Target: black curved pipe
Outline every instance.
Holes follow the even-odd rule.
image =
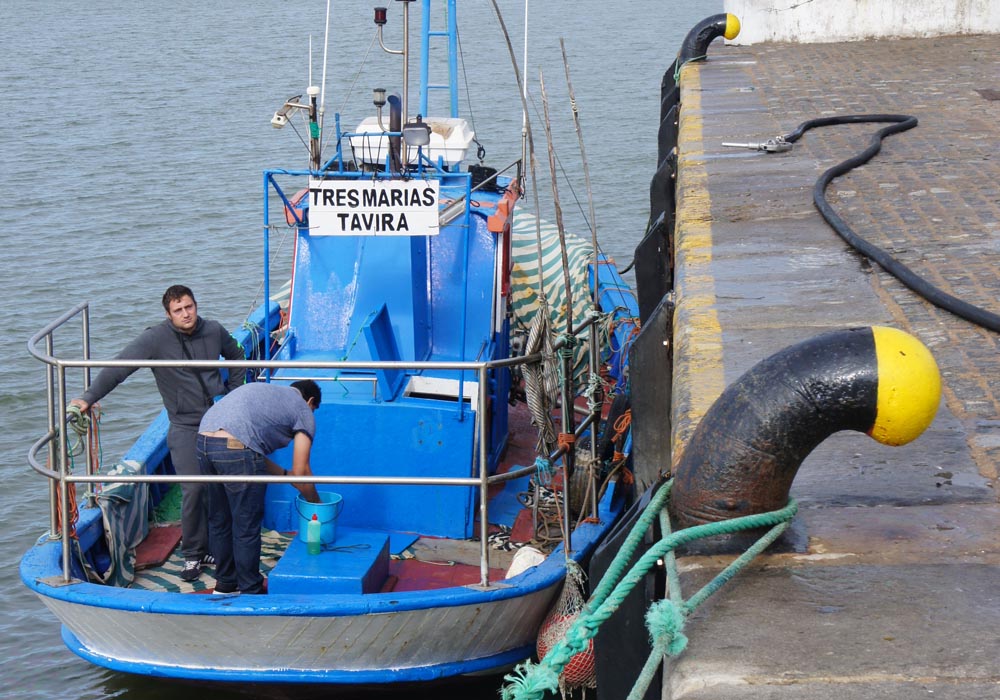
[[[847,115],[815,119],[804,122],[783,138],[790,143],[796,142],[808,129],[831,125],[851,123],[888,122],[894,123],[876,132],[865,150],[825,171],[813,187],[813,201],[815,206],[837,234],[856,250],[879,265],[913,291],[931,303],[959,317],[989,330],[1000,333],[1000,315],[969,303],[947,293],[933,285],[883,250],[856,234],[844,220],[837,214],[826,199],[825,192],[832,180],[867,162],[880,151],[881,143],[886,136],[908,130],[917,126],[917,118],[912,116],[889,114]]]
[[[677,105],[679,96],[677,90],[678,84],[676,78],[680,66],[689,61],[706,59],[709,44],[720,36],[730,39],[736,38],[740,30],[740,24],[736,15],[721,13],[707,17],[693,27],[688,33],[682,43],[675,60],[665,72],[661,81],[661,103],[660,120],[662,124],[671,109]],[[660,161],[664,157],[661,150]]]
[[[678,68],[688,61],[705,59],[709,44],[720,35],[731,40],[738,35],[741,25],[735,15],[723,13],[708,17],[694,26],[684,40],[676,58],[664,74],[661,83],[661,100],[660,121],[657,138],[658,148],[657,169],[650,183],[650,215],[644,236],[648,237],[662,215],[666,215],[665,229],[672,232],[674,227],[675,205],[676,150],[680,91],[677,81]],[[644,252],[637,248],[632,263],[637,265]],[[654,306],[668,289],[661,292],[651,291],[655,296]],[[659,245],[655,239],[649,245]]]
[[[728,13],[722,13],[708,17],[697,24],[689,31],[682,43],[677,59],[677,66],[691,60],[701,60],[705,58],[708,46],[713,40],[721,36],[731,39],[735,37],[739,30],[739,23],[735,16]]]
[[[402,129],[402,102],[400,97],[395,94],[390,94],[387,99],[390,107],[390,112],[389,131],[399,133]],[[403,171],[402,157],[401,153],[402,149],[402,140],[400,136],[389,136],[390,152],[390,164],[391,172],[398,173]]]
[[[930,352],[912,336],[891,328],[865,327],[827,333],[789,347],[758,363],[723,392],[699,423],[675,471],[669,510],[679,528],[780,509],[787,504],[791,484],[804,458],[830,434],[847,429],[863,432],[886,444],[902,444],[916,438],[932,420],[940,398],[940,377]]]

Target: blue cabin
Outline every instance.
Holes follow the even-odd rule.
[[[511,377],[505,368],[490,371],[485,406],[480,406],[477,372],[429,367],[425,363],[482,361],[506,358],[509,352],[508,290],[510,230],[509,215],[517,192],[508,179],[475,194],[475,202],[450,223],[438,224],[440,202],[470,201],[472,174],[450,170],[441,156],[437,164],[408,173],[405,178],[383,171],[340,170],[331,178],[311,180],[311,194],[296,207],[297,226],[290,301],[284,341],[274,359],[308,362],[403,362],[407,368],[356,368],[329,370],[276,370],[273,380],[317,379],[323,391],[311,461],[315,475],[448,478],[478,476],[475,423],[480,415],[489,421],[489,472],[494,472],[507,436],[507,401]],[[478,490],[470,486],[439,487],[374,484],[341,484],[334,489],[344,497],[343,526],[411,532],[438,537],[471,538]],[[313,224],[325,190],[336,189],[326,203],[367,196],[374,189],[415,197],[430,183],[438,189],[431,224],[422,226],[417,215],[402,219],[406,230],[397,230],[400,220],[363,219],[364,214],[334,215],[336,230]],[[270,486],[265,525],[283,531],[298,529],[294,490],[289,485]]]

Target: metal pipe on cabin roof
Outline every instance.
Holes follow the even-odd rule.
[[[400,98],[397,95],[393,94],[387,98],[390,108],[389,132],[393,133],[401,133],[402,127],[402,110]],[[389,136],[389,142],[390,172],[402,172],[402,140],[400,136]]]
[[[408,103],[409,59],[409,5],[412,0],[399,0],[403,5],[403,47],[402,51],[403,61],[402,109],[403,124],[408,123]],[[403,164],[408,163],[408,155],[404,149],[404,155]]]

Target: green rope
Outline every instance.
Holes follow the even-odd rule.
[[[773,528],[689,601],[681,605],[677,600],[666,601],[646,618],[652,632],[655,654],[646,666],[655,666],[655,660],[663,655],[681,653],[687,641],[682,632],[684,619],[702,602],[719,588],[769,545],[785,530],[797,511],[797,504],[793,499],[781,510],[695,526],[673,533],[666,529],[664,537],[652,546],[626,573],[622,574],[653,518],[660,514],[673,482],[669,481],[654,494],[586,606],[561,639],[538,664],[521,663],[505,679],[509,683],[501,691],[502,700],[542,700],[547,692],[554,692],[558,687],[558,675],[574,655],[585,650],[603,622],[613,614],[632,590],[661,559],[673,559],[669,556],[678,546],[698,539],[765,527]],[[671,585],[671,590],[679,590],[679,585]]]
[[[645,618],[647,627],[650,631],[653,648],[644,665],[626,700],[642,700],[655,677],[664,655],[676,656],[682,652],[689,641],[682,631],[685,623],[685,615],[672,600],[664,600],[653,603],[648,610]]]
[[[664,558],[668,587],[668,600],[654,603],[647,612],[646,623],[650,633],[652,649],[631,691],[626,700],[640,700],[651,685],[664,656],[678,656],[687,645],[687,638],[683,633],[686,617],[773,542],[789,525],[791,521],[785,521],[775,526],[701,589],[685,603],[681,591],[679,574],[674,551],[668,552]],[[661,511],[661,529],[665,534],[671,531],[669,516]],[[669,610],[659,611],[669,606]],[[671,619],[661,619],[667,616]]]
[[[707,58],[707,54],[703,55],[690,58],[687,60],[677,64],[675,69],[674,76],[674,81],[675,85],[679,83],[680,74],[683,67],[689,63],[703,60]]]
[[[534,465],[539,478],[539,483],[545,486],[549,486],[551,483],[555,473],[555,470],[550,460],[540,456],[536,458]]]
[[[375,316],[378,309],[370,311],[358,328],[352,340],[339,361],[345,361],[349,360],[351,354],[361,338],[363,334],[364,328]],[[350,393],[346,383],[341,381],[339,375],[332,378],[332,381],[338,384],[342,391],[342,396],[346,396]]]
[[[71,404],[66,407],[66,412],[70,417],[66,424],[75,437],[67,435],[67,453],[71,458],[76,455],[82,454],[85,448],[84,439],[88,432],[90,424],[90,417],[85,413],[77,405]]]

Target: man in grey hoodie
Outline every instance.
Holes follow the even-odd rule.
[[[198,317],[195,297],[190,289],[182,285],[174,285],[167,289],[162,299],[167,318],[161,323],[148,328],[120,352],[116,360],[217,360],[221,356],[228,360],[245,360],[245,351],[220,323]],[[152,371],[169,420],[167,443],[175,471],[183,476],[200,474],[195,448],[199,424],[216,396],[227,393],[244,382],[245,370],[233,371],[225,383],[219,370],[175,367],[155,367]],[[191,582],[200,576],[203,564],[211,562],[208,541],[205,484],[182,483],[182,551],[186,563],[180,578]],[[71,402],[85,412],[139,368],[107,367],[100,372],[84,394]]]

